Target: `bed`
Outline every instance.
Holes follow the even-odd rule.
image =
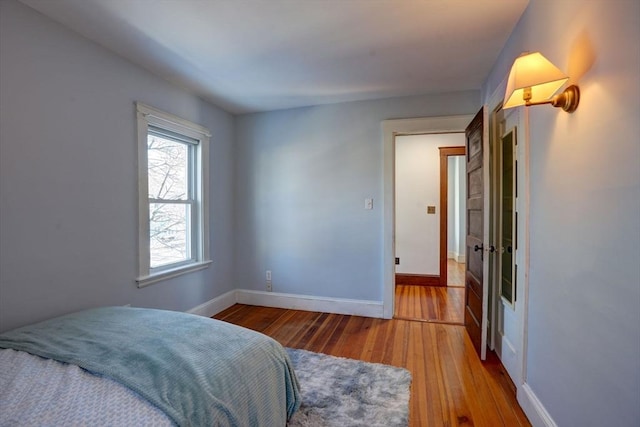
[[[155,425],[206,426],[283,426],[301,404],[297,379],[284,348],[274,340],[254,331],[205,317],[170,311],[124,307],[105,307],[78,312],[0,334],[0,425]]]

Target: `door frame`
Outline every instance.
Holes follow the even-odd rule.
[[[395,142],[396,136],[406,135],[442,133],[455,133],[464,132],[469,122],[473,119],[474,115],[459,115],[457,116],[448,116],[385,120],[381,122],[383,150],[383,235],[383,318],[390,319],[394,317],[395,295]]]
[[[516,277],[517,283],[522,284],[522,292],[518,293],[520,311],[517,315],[521,339],[520,346],[516,349],[519,362],[519,371],[516,378],[512,378],[517,390],[518,401],[523,393],[522,386],[526,383],[529,292],[530,251],[530,175],[529,112],[528,108],[522,108],[518,113],[517,123],[518,131],[516,136],[518,143],[517,147],[518,169],[517,173],[518,189],[517,211],[518,247],[516,262],[519,266]],[[497,132],[497,114],[502,105],[507,82],[506,77],[490,96],[485,106],[488,113],[487,140],[492,151],[498,137]],[[499,337],[498,324],[498,308],[501,303],[501,297],[498,280],[492,274],[491,283],[491,299],[489,303],[491,310],[488,344],[493,350]],[[492,176],[485,185],[486,190],[495,191],[490,187],[493,181]],[[495,245],[495,232],[490,237],[490,244]],[[495,205],[490,203],[490,209],[494,211]],[[493,226],[493,216],[489,222]]]
[[[440,163],[440,227],[439,258],[440,273],[439,278],[440,286],[448,287],[448,270],[447,266],[448,256],[448,170],[448,161],[449,157],[466,155],[466,147],[462,146],[454,146],[450,147],[439,147]]]

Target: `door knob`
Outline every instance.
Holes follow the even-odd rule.
[[[491,245],[489,249],[489,252],[493,253],[497,251],[496,250],[495,246]]]
[[[477,245],[477,243],[474,247],[474,252],[480,251],[483,250],[483,245]]]

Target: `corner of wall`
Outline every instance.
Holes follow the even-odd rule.
[[[232,290],[195,307],[187,311],[187,313],[193,314],[206,317],[212,317],[218,313],[232,306],[236,303],[236,290]]]

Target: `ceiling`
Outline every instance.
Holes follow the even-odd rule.
[[[339,102],[454,91],[479,89],[511,32],[527,5],[528,0],[20,0],[25,4],[161,77],[191,91],[232,113],[243,113]]]

